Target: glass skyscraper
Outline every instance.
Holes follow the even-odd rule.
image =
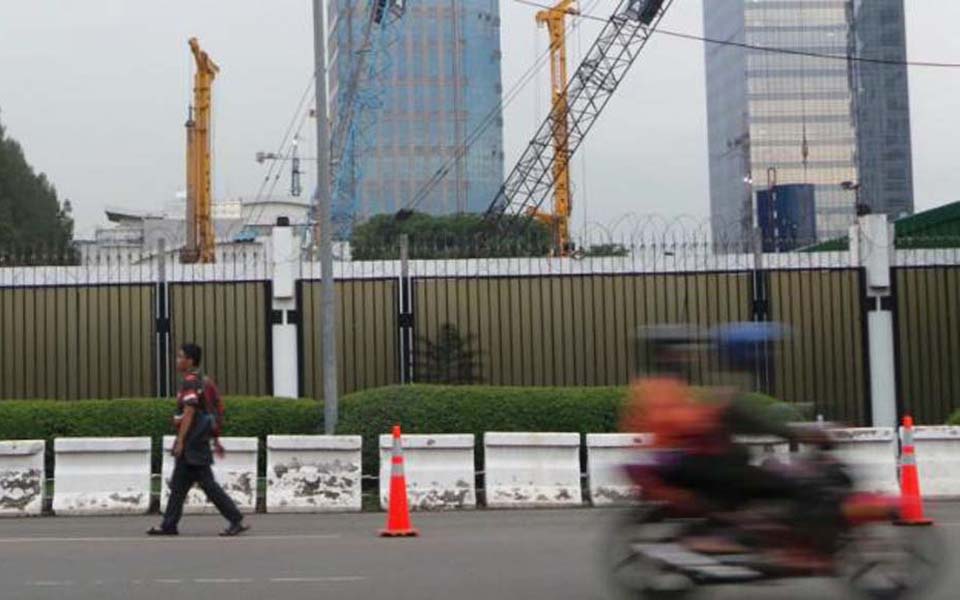
[[[357,220],[406,208],[436,214],[485,211],[503,182],[502,116],[498,107],[502,93],[499,0],[419,0],[406,2],[404,15],[388,29],[389,42],[378,64],[382,80],[365,143],[354,147],[352,159],[357,162],[351,187]],[[370,0],[331,0],[329,37],[332,116],[334,128],[344,113],[341,94],[362,51],[363,32],[368,18]],[[431,179],[439,182],[428,189]]]
[[[843,235],[854,218],[857,197],[875,211],[898,215],[913,209],[906,67],[880,65],[747,48],[732,45],[706,44],[706,65],[712,225],[718,242],[747,240],[754,222],[756,192],[777,185],[810,184],[814,186],[817,235],[822,239]],[[824,55],[857,55],[905,60],[903,0],[725,0],[704,2],[705,36],[755,46]]]
[[[878,211],[887,213],[894,217],[912,213],[914,209],[910,120],[907,66],[861,62],[856,65],[858,145],[862,198]],[[853,27],[859,55],[866,58],[897,63],[906,63],[906,42],[904,4],[903,0],[856,0],[856,9]]]

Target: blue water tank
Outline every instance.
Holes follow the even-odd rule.
[[[810,245],[816,242],[816,231],[815,190],[813,184],[793,184],[789,185],[779,185],[757,192],[757,214],[764,252],[788,252],[800,247]]]

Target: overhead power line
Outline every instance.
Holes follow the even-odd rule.
[[[465,154],[490,126],[496,122],[496,116],[514,100],[516,96],[533,78],[546,63],[549,52],[545,50],[511,88],[505,91],[503,99],[482,119],[480,123],[468,136],[466,142],[458,151],[436,170],[432,177],[419,188],[412,199],[403,206],[407,210],[415,210],[433,191],[436,187],[448,174],[453,163]],[[901,61],[871,58],[847,54],[833,54],[773,47],[711,38],[657,27],[652,33],[682,39],[715,45],[738,47],[745,49],[778,54],[793,55],[832,60],[837,60],[899,66],[931,68],[960,68],[960,63],[928,61]],[[610,19],[591,14],[588,9],[570,17],[606,23]],[[528,0],[513,0],[518,3],[541,9],[550,9],[551,5]],[[595,0],[591,6],[597,5]],[[568,25],[568,30],[574,25]]]
[[[282,173],[282,165],[291,159],[293,150],[289,143],[293,137],[298,137],[310,115],[310,111],[306,103],[315,97],[315,74],[311,72],[306,85],[277,150],[274,154],[277,158],[270,161],[266,175],[263,180],[254,199],[254,203],[260,203],[259,208],[253,218],[248,219],[248,223],[253,224],[257,223],[265,211],[266,207],[261,201],[270,199],[273,195]]]
[[[715,45],[729,46],[764,52],[850,62],[857,62],[897,66],[932,68],[960,68],[960,63],[929,61],[905,61],[873,58],[849,54],[834,54],[760,45],[713,38],[665,29],[659,26],[652,33]],[[609,19],[585,12],[571,15],[571,17],[591,20],[608,23]],[[514,0],[515,2],[537,8],[547,9],[551,6],[528,0]]]

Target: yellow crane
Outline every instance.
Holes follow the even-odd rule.
[[[194,79],[194,100],[186,126],[187,134],[187,150],[186,161],[187,189],[186,244],[180,259],[185,263],[215,263],[215,233],[212,216],[211,147],[212,85],[219,69],[206,52],[202,50],[196,38],[190,38],[189,45],[195,60],[196,68]]]
[[[533,217],[549,226],[552,232],[554,252],[563,257],[571,252],[569,225],[572,209],[572,200],[569,163],[570,156],[568,123],[569,107],[566,95],[567,77],[566,32],[566,16],[580,14],[575,5],[577,0],[560,0],[555,6],[537,13],[536,20],[538,25],[547,27],[550,41],[551,75],[551,108],[552,134],[555,157],[553,169],[555,183],[552,212],[547,213],[534,208],[529,211]]]

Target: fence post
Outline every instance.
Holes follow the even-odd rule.
[[[297,311],[295,292],[296,273],[295,268],[299,263],[299,245],[287,218],[280,217],[272,231],[271,242],[272,292],[270,318],[272,329],[272,369],[273,395],[277,397],[294,398],[299,397],[298,352],[297,339],[300,320]]]
[[[166,239],[160,238],[157,242],[157,281],[155,291],[156,296],[155,301],[155,325],[156,375],[156,397],[168,397],[170,393],[169,385],[170,381],[170,355],[169,346],[170,326],[169,299],[166,269]]]
[[[764,270],[763,234],[761,228],[753,227],[752,234],[754,262],[753,275],[753,292],[751,316],[754,322],[763,322],[769,320],[769,302],[767,288],[767,282],[768,272]],[[757,388],[767,393],[771,392],[772,350],[770,342],[762,342],[760,346],[759,358],[754,365],[755,371],[754,375]]]
[[[852,259],[865,269],[865,306],[867,322],[867,337],[869,365],[871,418],[873,427],[897,427],[897,390],[893,314],[893,300],[891,284],[891,258],[893,250],[893,236],[886,215],[866,215],[858,218],[857,226],[852,229],[856,236],[851,238]]]
[[[409,274],[409,236],[403,233],[399,238],[400,261],[399,310],[398,320],[400,341],[400,367],[401,384],[413,383],[413,331],[412,284]]]

